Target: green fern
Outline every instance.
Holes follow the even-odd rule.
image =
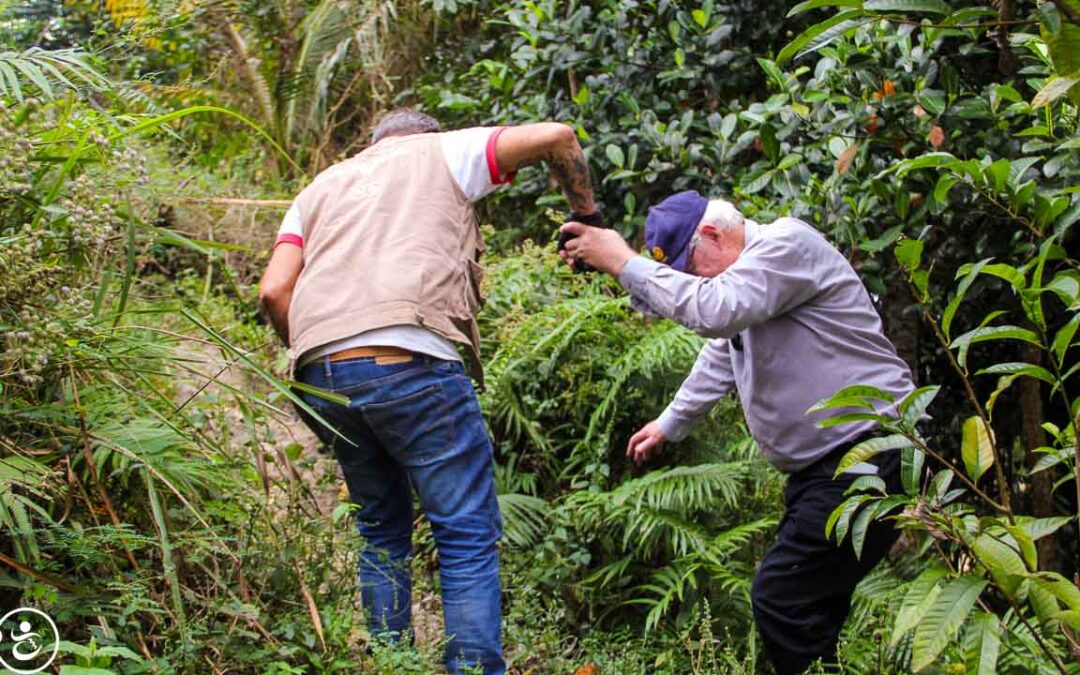
[[[47,99],[55,98],[61,91],[99,90],[108,87],[108,80],[87,63],[87,54],[73,49],[45,50],[35,46],[20,52],[0,51],[0,94],[11,97],[20,102],[26,99],[25,89],[31,90]]]
[[[549,527],[550,505],[545,501],[537,497],[521,494],[499,494],[498,500],[504,523],[503,534],[504,540],[511,545],[521,548],[533,546],[540,542]]]

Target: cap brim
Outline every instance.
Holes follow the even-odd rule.
[[[681,272],[685,272],[688,261],[688,254],[690,247],[688,243],[678,255],[667,263],[671,268]]]

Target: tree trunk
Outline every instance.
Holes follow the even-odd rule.
[[[1045,419],[1041,385],[1038,380],[1028,377],[1021,377],[1018,382],[1021,413],[1021,442],[1025,452],[1026,464],[1029,470],[1040,457],[1032,451],[1046,445],[1046,435],[1041,426]],[[1047,470],[1032,475],[1028,503],[1031,514],[1038,518],[1050,517],[1054,515],[1052,471]],[[1041,569],[1062,571],[1064,561],[1055,534],[1040,539],[1036,543]],[[1036,345],[1026,345],[1024,349],[1024,362],[1040,365],[1042,360],[1042,352]]]

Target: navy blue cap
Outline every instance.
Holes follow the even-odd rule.
[[[649,210],[645,227],[645,237],[646,245],[653,259],[666,264],[679,271],[685,271],[689,244],[706,211],[708,200],[692,189],[672,195]]]

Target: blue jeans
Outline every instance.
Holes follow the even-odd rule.
[[[349,397],[349,405],[343,406],[309,394],[303,398],[354,445],[350,445],[323,428],[316,433],[330,443],[341,466],[353,502],[358,505],[357,527],[366,544],[360,554],[359,573],[361,598],[372,633],[395,641],[411,623],[411,590],[410,563],[412,556],[413,488],[431,525],[438,552],[444,616],[447,636],[446,661],[451,674],[478,663],[486,674],[504,674],[500,632],[501,609],[498,543],[503,528],[494,486],[493,451],[472,384],[459,363],[417,355],[410,362],[380,365],[372,357],[331,362],[325,357],[302,368],[298,380]]]

